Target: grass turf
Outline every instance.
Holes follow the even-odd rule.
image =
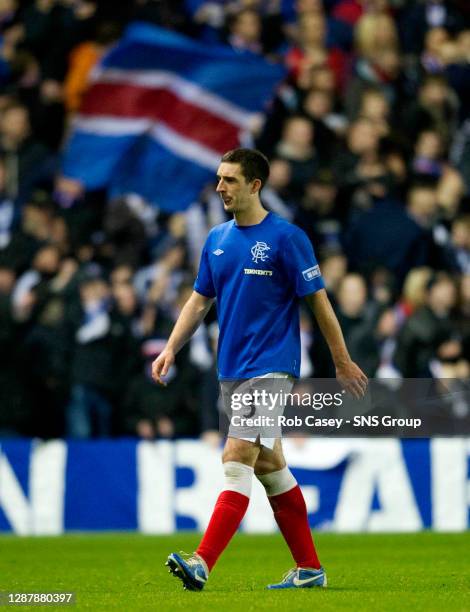
[[[313,609],[321,611],[345,610],[378,611],[383,610],[470,611],[470,533],[456,534],[419,533],[395,535],[368,534],[360,535],[316,534],[316,543],[328,573],[328,589],[304,589],[270,592],[263,588],[268,582],[277,581],[292,565],[289,554],[280,536],[237,535],[214,570],[204,591],[200,593],[183,591],[181,582],[168,574],[163,564],[169,551],[194,550],[198,535],[182,534],[162,537],[125,534],[93,535],[71,535],[53,538],[20,538],[12,536],[0,536],[0,591],[44,592],[51,591],[74,591],[77,595],[77,605],[68,609],[110,610],[215,611],[220,612],[265,610],[286,612]],[[67,607],[47,606],[49,610]],[[24,610],[38,607],[20,606]],[[14,606],[1,607],[6,610]]]

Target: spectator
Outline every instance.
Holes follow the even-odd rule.
[[[366,119],[374,125],[380,137],[384,137],[388,135],[390,130],[390,115],[391,113],[390,104],[384,93],[378,88],[372,87],[363,91],[358,112],[358,117]]]
[[[450,277],[442,274],[436,274],[428,281],[425,305],[417,310],[405,323],[398,336],[398,341],[395,356],[395,363],[402,375],[406,378],[431,377],[432,361],[438,359],[447,360],[457,358],[462,354],[462,344],[458,338],[457,329],[451,318],[452,309],[455,308],[457,295],[456,288]]]
[[[340,282],[346,274],[347,270],[347,259],[341,251],[333,250],[333,251],[325,253],[321,261],[321,266],[322,274],[325,284],[326,289],[330,296],[330,300],[336,301],[334,297],[337,293]]]
[[[159,342],[151,339],[143,343],[142,350],[145,361],[144,368],[145,372],[130,380],[127,393],[124,402],[122,427],[121,431],[144,439],[165,438],[173,438],[179,436],[195,435],[198,431],[197,416],[197,399],[193,390],[197,382],[195,369],[189,366],[187,359],[187,351],[183,351],[173,369],[168,375],[168,382],[166,387],[158,387],[153,383],[150,372],[151,363],[156,356],[155,347],[163,347],[165,340],[160,338]]]
[[[129,329],[124,317],[109,301],[109,286],[103,279],[90,277],[83,280],[80,285],[80,301],[75,308],[71,308],[66,321],[67,347],[68,358],[70,365],[71,396],[66,411],[66,435],[73,438],[106,437],[113,433],[113,420],[116,416],[114,406],[133,365],[133,346]]]
[[[154,316],[153,325],[146,328],[146,337],[141,346],[144,363],[143,371],[131,379],[123,407],[122,426],[126,432],[145,439],[162,438],[171,438],[184,435],[194,435],[198,430],[198,422],[199,394],[194,392],[202,374],[190,363],[190,350],[189,345],[179,352],[175,363],[168,373],[165,387],[155,386],[151,376],[151,364],[164,345],[173,325],[192,288],[183,285],[178,294],[175,311],[164,326]],[[211,408],[205,405],[205,410]]]
[[[291,169],[291,179],[289,187],[292,194],[293,199],[297,201],[302,197],[304,185],[313,175],[318,168],[320,161],[315,147],[315,143],[314,139],[315,135],[313,123],[303,116],[298,115],[290,117],[286,121],[282,132],[282,136],[276,148],[276,156],[287,161]]]
[[[323,91],[331,95],[337,95],[335,75],[333,70],[328,65],[322,65],[320,66],[313,67],[300,74],[298,79],[297,84],[302,90],[314,89]]]
[[[444,27],[433,27],[425,34],[424,47],[421,57],[421,63],[425,71],[430,74],[439,74],[444,72],[445,68],[445,64],[443,52],[444,45],[450,41],[450,34]]]
[[[60,253],[58,248],[53,245],[46,244],[39,248],[34,257],[32,263],[31,268],[23,273],[19,278],[15,286],[12,297],[12,304],[16,318],[21,321],[27,321],[33,314],[41,309],[48,298],[51,287],[51,281],[59,271],[60,263]]]
[[[427,293],[427,287],[433,273],[431,268],[427,267],[415,267],[407,275],[403,286],[402,297],[399,305],[402,313],[402,320],[408,317],[418,309],[425,305]]]
[[[445,73],[449,83],[459,100],[459,111],[460,120],[463,121],[469,117],[469,109],[470,95],[469,78],[470,70],[468,60],[470,49],[470,28],[461,32],[457,37],[454,43],[450,44],[444,48],[445,53],[446,71]]]
[[[47,299],[43,299],[43,304],[29,326],[29,331],[25,334],[24,343],[25,351],[24,366],[28,372],[28,386],[34,398],[34,411],[32,419],[32,426],[36,436],[43,438],[54,438],[63,437],[65,433],[65,417],[64,410],[68,397],[68,372],[64,340],[65,299],[59,294],[50,294]]]
[[[346,67],[346,57],[340,49],[334,48],[327,50],[326,45],[326,23],[323,14],[316,12],[309,12],[299,16],[299,24],[297,45],[290,50],[286,58],[287,65],[294,80],[298,81],[304,73],[314,68],[328,67],[333,72],[337,89],[342,88],[347,78]]]
[[[33,132],[42,143],[49,149],[54,152],[58,150],[62,144],[65,127],[65,111],[63,101],[64,94],[62,85],[58,80],[52,79],[45,79],[36,86],[34,90],[30,92],[29,97],[25,102],[28,106],[31,118],[31,123]]]
[[[292,180],[292,172],[291,167],[288,161],[283,159],[273,159],[270,163],[270,174],[267,182],[263,190],[262,199],[263,204],[266,208],[275,212],[288,220],[292,220],[294,216],[295,200],[290,187]]]
[[[442,174],[444,170],[443,158],[444,148],[440,135],[437,131],[428,130],[421,132],[418,136],[415,147],[414,156],[411,169],[413,174],[418,178],[421,176],[438,179]]]
[[[437,185],[437,196],[441,214],[448,220],[454,218],[459,211],[465,194],[465,186],[463,174],[448,164],[442,174]]]
[[[370,12],[361,16],[356,23],[354,32],[356,53],[361,59],[373,61],[381,51],[391,49],[397,49],[399,40],[396,25],[393,19],[387,14],[383,12]]]
[[[330,250],[339,249],[340,245],[341,226],[339,214],[336,205],[337,190],[332,173],[327,170],[320,170],[306,185],[305,193],[296,212],[294,219],[296,224],[300,226],[307,233],[318,253]]]
[[[378,319],[374,333],[378,347],[379,363],[374,376],[379,379],[388,379],[399,378],[400,374],[394,365],[393,359],[396,348],[396,338],[400,323],[400,318],[397,314],[396,310],[392,308],[388,308],[383,311]]]
[[[195,0],[185,0],[185,7],[187,12],[193,20],[197,27],[198,38],[208,43],[215,43],[220,41],[222,29],[225,23],[225,13],[223,3],[215,1]]]
[[[15,272],[11,268],[0,266],[0,437],[7,437],[25,435],[31,435],[34,431],[32,425],[32,399],[29,393],[27,374],[22,363],[24,355],[24,348],[21,342],[21,326],[14,320],[12,308],[11,298],[15,280]]]
[[[322,157],[329,162],[333,157],[338,144],[338,140],[337,136],[342,136],[346,127],[346,119],[340,114],[334,112],[334,97],[332,92],[313,88],[305,93],[302,103],[302,110],[313,122],[317,147],[322,153]]]
[[[36,140],[32,134],[28,108],[14,101],[3,110],[0,120],[0,149],[3,154],[6,171],[6,183],[5,187],[7,195],[22,205],[32,193],[34,187],[40,183],[51,179],[54,168],[53,159],[45,146]]]
[[[14,268],[17,273],[22,273],[29,267],[34,256],[41,243],[49,239],[52,214],[48,203],[43,201],[37,192],[24,206],[22,211],[8,199],[3,203],[2,210],[3,233],[4,247],[0,247],[0,261],[7,266]]]
[[[245,9],[240,11],[231,17],[228,22],[228,35],[227,42],[235,49],[239,51],[250,51],[254,53],[262,53],[263,49],[261,37],[262,37],[262,24],[260,16],[255,10]]]
[[[146,295],[152,295],[151,299],[165,310],[169,311],[176,297],[178,290],[184,279],[183,265],[185,260],[186,254],[185,245],[177,241],[174,241],[164,244],[160,252],[160,256],[155,263],[138,271],[135,277],[135,288],[140,299],[143,300]]]
[[[424,131],[429,130],[437,131],[446,145],[449,144],[449,137],[455,124],[455,109],[452,101],[452,97],[446,81],[442,76],[426,76],[418,90],[418,96],[416,100],[405,106],[403,117],[405,130],[404,134],[409,138],[410,143],[414,143],[418,134]]]
[[[267,182],[267,186],[276,192],[278,196],[286,200],[290,199],[289,186],[292,180],[292,172],[291,167],[288,161],[284,159],[272,159],[270,163],[270,174]]]
[[[134,268],[138,268],[144,258],[147,245],[147,235],[144,223],[144,219],[140,216],[136,206],[133,206],[132,198],[118,198],[110,202],[105,213],[103,221],[103,227],[106,234],[111,256],[115,265],[128,264]]]
[[[445,250],[448,266],[453,271],[465,275],[470,274],[470,214],[464,214],[456,218],[452,223],[450,234],[446,236],[447,242],[445,246]]]
[[[395,105],[400,98],[401,104],[406,97],[406,88],[402,73],[401,58],[398,49],[392,46],[386,47],[371,48],[367,56],[358,58],[355,67],[353,77],[348,84],[344,98],[344,102],[349,116],[357,116],[363,91],[372,87],[380,90],[386,97],[390,104]]]
[[[368,376],[373,376],[378,364],[378,356],[374,338],[372,333],[377,319],[378,311],[375,303],[367,303],[367,287],[363,278],[356,274],[349,274],[342,279],[337,292],[337,313],[347,344],[355,356],[356,361],[362,364]]]
[[[378,311],[376,305],[367,302],[367,288],[363,276],[356,274],[346,274],[339,283],[336,295],[336,303],[335,310],[343,331],[344,336],[349,349],[368,376],[373,376],[378,365],[378,351],[373,332],[377,321]],[[322,339],[316,324],[314,336],[313,357],[315,377],[334,377],[334,369],[326,343]]]
[[[334,164],[335,173],[340,189],[340,199],[344,208],[352,205],[360,209],[370,208],[376,198],[381,199],[388,195],[394,183],[394,176],[388,168],[379,148],[380,136],[376,126],[369,119],[361,118],[351,124],[347,134],[346,145],[336,157]]]
[[[352,268],[366,273],[379,266],[383,266],[393,274],[397,280],[398,287],[400,287],[409,271],[413,268],[429,264],[433,242],[431,230],[437,209],[436,189],[425,185],[416,185],[409,190],[406,210],[393,201],[380,202],[369,211],[360,214],[352,224],[346,237],[347,253]]]
[[[293,2],[292,11],[286,13],[286,29],[290,38],[296,38],[296,22],[304,15],[313,13],[322,15],[327,19],[326,38],[326,46],[329,48],[338,48],[346,52],[350,51],[352,46],[352,27],[343,20],[337,19],[334,15],[325,13],[322,0],[298,0]],[[287,8],[286,3],[283,8]]]
[[[470,362],[470,275],[468,273],[461,277],[459,287],[459,301],[456,321],[459,333],[462,338],[463,350],[463,356],[467,362]]]
[[[67,58],[71,49],[91,35],[95,24],[97,8],[97,3],[88,0],[80,3],[57,3],[50,0],[38,0],[25,5],[20,14],[21,21],[24,26],[24,44],[39,60],[42,72],[46,78],[56,79],[62,81],[66,68]]]
[[[403,38],[406,52],[411,53],[418,53],[422,49],[425,35],[430,28],[443,28],[452,32],[456,31],[462,28],[463,24],[462,16],[451,4],[445,0],[425,0],[422,2],[414,3],[404,11],[402,21]]]

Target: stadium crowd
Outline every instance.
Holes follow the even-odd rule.
[[[201,248],[210,226],[225,220],[225,214],[211,184],[188,211],[166,216],[135,195],[108,201],[105,192],[83,192],[79,184],[60,175],[60,153],[70,121],[80,105],[90,71],[131,20],[149,21],[207,42],[230,45],[241,53],[259,53],[287,66],[288,74],[252,135],[254,144],[271,160],[271,176],[262,196],[266,207],[303,227],[314,244],[328,290],[353,357],[369,377],[470,377],[470,8],[467,1],[425,0],[137,0],[125,2],[77,0],[0,0],[0,436],[79,437],[133,435],[148,439],[200,435],[216,440],[218,391],[215,361],[217,322],[214,311],[181,353],[164,389],[151,381],[150,364],[160,351],[192,286]],[[302,376],[331,377],[335,375],[328,350],[308,311],[301,313]]]

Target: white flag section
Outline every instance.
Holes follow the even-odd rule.
[[[399,441],[392,439],[370,440],[364,447],[362,451],[352,458],[345,473],[336,510],[334,526],[339,531],[369,531],[380,532],[393,530],[404,531],[416,531],[423,527],[406,467],[403,460]],[[382,501],[381,510],[371,510],[374,491]]]
[[[5,455],[0,451],[0,507],[10,524],[13,531],[21,535],[55,535],[63,532],[65,477],[66,456],[67,452],[65,441],[53,441],[46,443],[33,443],[29,466],[29,498],[25,495]]]
[[[172,510],[175,487],[173,461],[173,448],[171,443],[162,441],[158,444],[147,442],[143,442],[137,446],[138,499],[138,529],[144,533],[172,533],[175,529],[174,514]]]
[[[50,442],[4,440],[0,445],[0,530],[25,535],[60,534],[69,530],[132,530],[150,534],[169,534],[181,529],[203,530],[207,525],[215,501],[223,485],[220,450],[194,440],[147,442],[131,441]],[[341,532],[405,532],[432,529],[440,531],[461,531],[469,528],[470,491],[470,438],[436,438],[431,440],[365,439],[350,440],[308,439],[298,440],[286,439],[284,444],[286,457],[304,493],[312,528]],[[246,533],[269,533],[277,530],[263,487],[255,481],[250,506],[241,527]]]
[[[470,439],[462,439],[436,438],[431,441],[431,453],[433,470],[432,485],[433,528],[439,531],[461,531],[469,528],[470,488],[469,471]]]

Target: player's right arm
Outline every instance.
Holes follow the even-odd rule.
[[[155,360],[152,365],[152,376],[155,381],[165,386],[165,382],[161,379],[168,373],[169,369],[175,360],[175,356],[191,337],[205,317],[213,302],[213,298],[206,297],[194,290],[190,297],[184,306],[176,322],[167,344],[165,348]]]

